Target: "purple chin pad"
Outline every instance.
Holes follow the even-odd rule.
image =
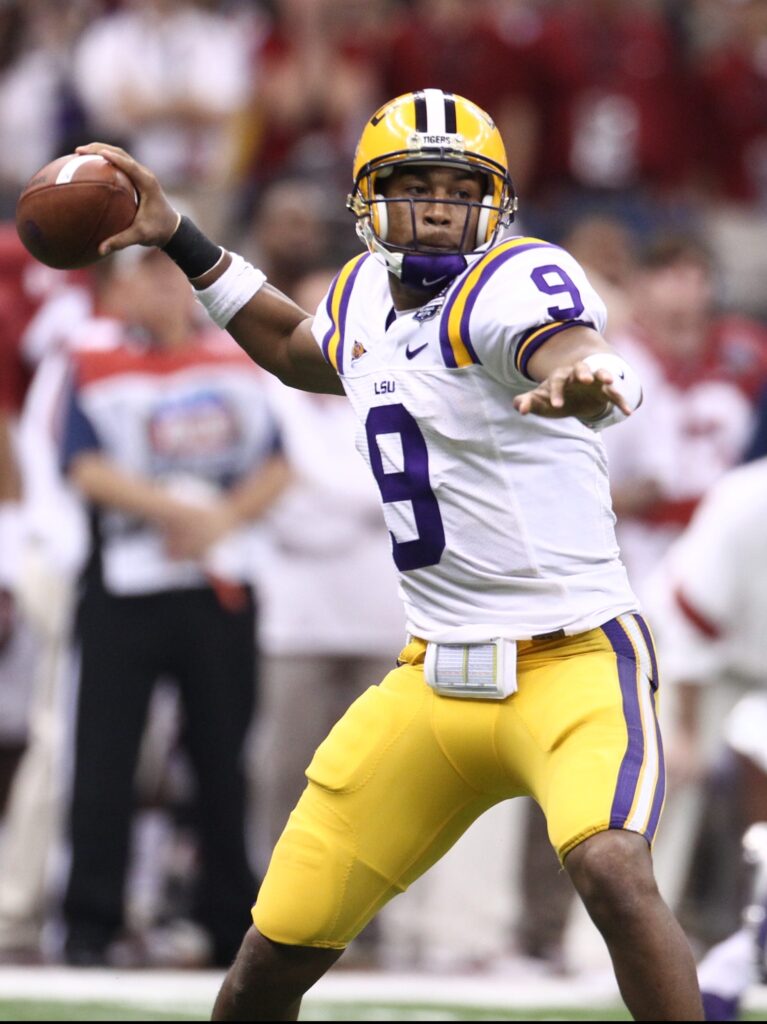
[[[402,283],[415,289],[428,290],[445,285],[451,280],[463,272],[468,266],[466,258],[462,254],[452,253],[439,254],[407,253],[403,256],[401,276]]]

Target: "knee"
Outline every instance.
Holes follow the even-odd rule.
[[[333,950],[300,946],[292,946],[274,942],[266,938],[256,927],[251,926],[245,936],[230,973],[231,985],[238,997],[263,1000],[268,996],[276,996],[281,1000],[290,1000],[298,998],[317,981],[341,954],[342,950]]]
[[[300,988],[300,982],[287,978],[280,968],[280,949],[268,941],[252,926],[245,936],[234,963],[226,975],[213,1008],[212,1020],[221,1021],[271,1021],[297,1019],[298,1006],[304,990]]]
[[[650,904],[660,898],[653,873],[649,847],[644,839],[636,834],[617,831],[608,831],[592,837],[571,852],[564,863],[575,886],[595,924],[603,933],[607,931],[616,932],[629,930],[633,922],[646,913]]]

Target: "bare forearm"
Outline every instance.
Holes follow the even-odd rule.
[[[246,523],[259,518],[264,514],[288,484],[292,475],[288,464],[282,456],[274,456],[254,474],[228,492],[225,501],[234,524]]]
[[[285,385],[307,391],[334,394],[344,393],[338,376],[321,356],[319,348],[311,335],[311,317],[281,292],[267,283],[232,319],[227,326],[227,331],[256,363],[279,378]]]
[[[342,394],[343,390],[337,375],[326,363],[311,333],[312,317],[283,293],[266,281],[225,326],[227,331],[254,362],[277,377],[286,385],[308,391]],[[231,255],[225,251],[220,261],[209,271],[191,281],[195,290],[201,293],[216,283],[231,265]]]
[[[109,459],[96,452],[87,452],[75,457],[69,471],[70,479],[82,494],[92,503],[118,510],[148,521],[160,524],[165,521],[174,502],[164,488],[157,484],[140,476],[127,473],[116,467]]]

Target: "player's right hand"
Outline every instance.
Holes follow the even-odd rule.
[[[135,244],[162,247],[170,240],[180,221],[180,215],[171,205],[155,175],[121,148],[103,143],[95,142],[77,147],[76,152],[81,155],[99,155],[126,173],[133,183],[139,195],[139,204],[134,220],[127,229],[103,241],[99,248],[100,255],[104,256],[113,251],[120,250]]]

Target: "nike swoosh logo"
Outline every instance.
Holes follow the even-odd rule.
[[[434,279],[423,278],[421,283],[424,288],[428,288],[434,286],[439,283],[445,280],[445,274]]]
[[[406,347],[406,351],[405,354],[408,359],[412,359],[416,356],[428,346],[428,342],[423,344],[417,348],[411,351],[409,347]]]

